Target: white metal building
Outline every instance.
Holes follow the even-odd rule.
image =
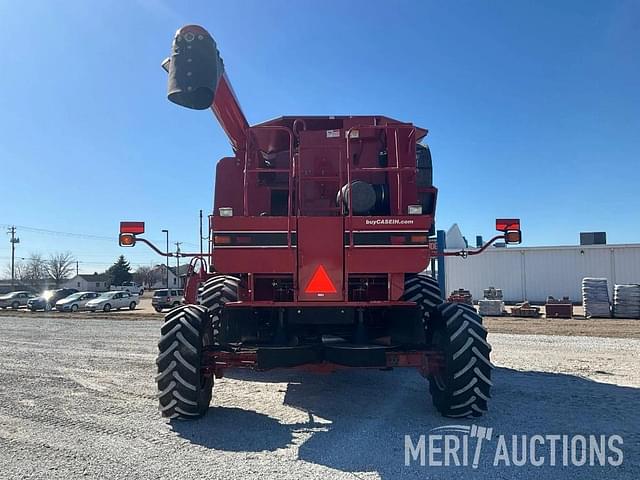
[[[585,245],[571,246],[490,248],[481,254],[464,259],[457,257],[445,257],[446,283],[447,294],[456,289],[463,288],[470,290],[474,299],[482,299],[483,290],[491,286],[502,289],[505,301],[521,301],[544,302],[548,295],[560,298],[568,295],[573,302],[581,302],[581,282],[584,277],[599,277],[608,278],[611,298],[614,284],[640,283],[640,244],[622,244],[618,245]]]

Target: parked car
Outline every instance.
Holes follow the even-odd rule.
[[[137,294],[141,296],[144,294],[144,290],[143,286],[135,282],[123,282],[122,285],[116,286],[113,285],[109,287],[111,291],[126,291],[133,294]]]
[[[103,293],[96,298],[87,302],[85,308],[93,312],[100,310],[108,312],[114,309],[118,310],[122,308],[129,308],[130,310],[134,310],[139,302],[139,296],[125,291],[111,291]]]
[[[155,310],[159,312],[166,308],[172,308],[181,305],[183,302],[184,289],[160,289],[155,291],[152,300],[152,305]]]
[[[23,306],[27,305],[28,300],[35,296],[31,292],[25,291],[15,291],[2,296],[0,296],[0,308],[5,309],[9,307],[16,309]]]
[[[96,292],[79,292],[71,295],[56,302],[55,306],[56,310],[61,311],[68,311],[75,312],[86,308],[86,304],[91,300],[96,299],[100,294]]]
[[[77,293],[78,289],[68,288],[64,288],[62,289],[46,290],[39,296],[29,299],[26,306],[32,311],[41,310],[49,310],[55,306],[58,301],[67,297],[72,294]]]

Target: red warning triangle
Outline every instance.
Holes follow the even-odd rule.
[[[336,293],[337,291],[333,283],[329,277],[323,265],[319,265],[305,289],[305,293]]]

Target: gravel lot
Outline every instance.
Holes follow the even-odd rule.
[[[454,424],[471,425],[474,421],[450,421],[435,414],[428,397],[426,383],[415,371],[345,371],[324,376],[292,371],[260,373],[229,371],[229,377],[216,382],[213,408],[198,422],[169,422],[159,417],[154,396],[155,355],[159,321],[143,319],[115,321],[81,314],[73,318],[47,316],[7,315],[0,316],[0,478],[270,478],[471,478],[640,478],[640,340],[632,339],[533,335],[489,334],[494,348],[495,385],[489,414],[474,423],[492,428],[496,434],[618,434],[624,437],[624,463],[619,467],[491,467],[494,450],[483,450],[479,468],[404,466],[404,434],[415,439],[435,427]]]

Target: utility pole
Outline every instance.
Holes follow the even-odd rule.
[[[180,271],[179,272],[180,264],[179,260],[180,256],[180,245],[184,242],[175,242],[176,248],[176,253],[177,267],[176,274],[178,281],[178,288],[182,288],[181,282]]]
[[[80,275],[79,274],[79,261],[76,260],[76,276]]]
[[[11,242],[11,290],[14,291],[15,289],[15,245],[21,241],[15,236],[16,230],[16,226],[12,226],[7,229],[7,233],[11,235],[10,244]]]

